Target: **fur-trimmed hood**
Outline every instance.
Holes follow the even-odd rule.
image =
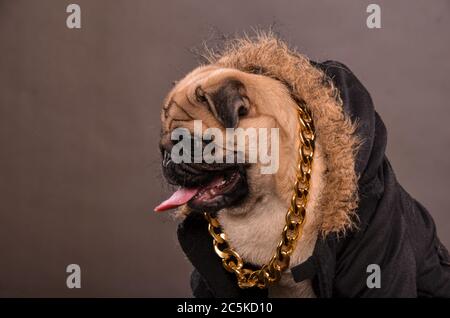
[[[358,118],[345,113],[344,109],[351,111],[355,108],[365,108],[373,113],[373,108],[368,94],[364,104],[350,105],[353,101],[346,99],[336,87],[329,75],[315,63],[311,63],[306,57],[288,48],[286,44],[271,34],[261,33],[255,39],[245,38],[228,42],[224,50],[219,53],[210,52],[207,57],[209,63],[220,67],[233,68],[246,72],[259,74],[279,80],[287,86],[295,101],[304,101],[312,113],[316,132],[316,140],[324,154],[326,170],[322,177],[324,186],[316,210],[320,212],[321,216],[319,231],[324,235],[333,232],[341,233],[354,226],[356,219],[354,214],[358,201],[356,161],[357,150],[361,139],[356,133]],[[365,92],[362,84],[359,89]],[[346,66],[339,65],[344,71]]]

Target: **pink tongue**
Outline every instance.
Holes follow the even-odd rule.
[[[181,188],[174,192],[170,198],[161,203],[156,207],[155,206],[154,211],[159,212],[165,211],[179,206],[184,204],[190,200],[199,190],[199,188]]]

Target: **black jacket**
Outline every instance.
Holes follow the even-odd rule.
[[[312,279],[313,288],[317,297],[450,297],[450,257],[446,249],[438,239],[432,218],[425,208],[405,191],[398,182],[385,154],[386,140],[386,129],[380,117],[375,111],[369,94],[359,81],[347,67],[337,62],[328,61],[324,63],[313,63],[328,75],[339,89],[346,114],[359,123],[356,133],[365,140],[358,152],[355,169],[360,177],[358,183],[360,200],[357,215],[359,219],[358,229],[338,238],[332,234],[318,240],[312,256],[304,263],[292,269],[294,280]],[[254,289],[242,290],[237,285],[235,275],[225,271],[220,260],[213,251],[211,238],[207,230],[207,223],[199,213],[191,213],[180,226],[178,232],[179,241],[185,253],[195,268],[191,278],[191,286],[195,297],[230,297],[263,296],[268,295],[265,290]],[[367,279],[370,274],[366,271],[369,264],[378,264],[381,272],[381,288],[367,288]]]

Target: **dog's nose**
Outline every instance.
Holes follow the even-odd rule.
[[[163,155],[165,151],[170,153],[173,147],[174,143],[171,139],[169,134],[165,133],[161,138],[159,145],[160,150]]]
[[[170,154],[172,150],[174,144],[173,142],[170,138],[170,134],[166,134],[161,137],[161,139],[159,145],[162,157],[162,163],[164,167],[167,167],[171,160],[171,158]]]
[[[165,151],[163,153],[163,158],[162,163],[164,167],[167,167],[168,165],[171,161],[171,157],[169,152]]]

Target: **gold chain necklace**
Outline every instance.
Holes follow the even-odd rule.
[[[213,246],[216,253],[221,259],[224,267],[227,271],[234,273],[237,277],[237,283],[240,288],[248,288],[256,286],[262,289],[280,280],[282,272],[289,267],[290,258],[297,242],[301,236],[306,214],[305,210],[310,183],[312,165],[314,150],[315,131],[311,115],[304,103],[299,103],[298,113],[298,117],[300,125],[299,130],[300,143],[298,151],[299,157],[297,164],[297,176],[290,204],[286,216],[286,223],[283,229],[281,239],[271,260],[260,268],[256,270],[245,268],[243,260],[234,249],[230,246],[217,218],[211,216],[205,212],[204,215],[209,224],[208,230],[213,239]]]

